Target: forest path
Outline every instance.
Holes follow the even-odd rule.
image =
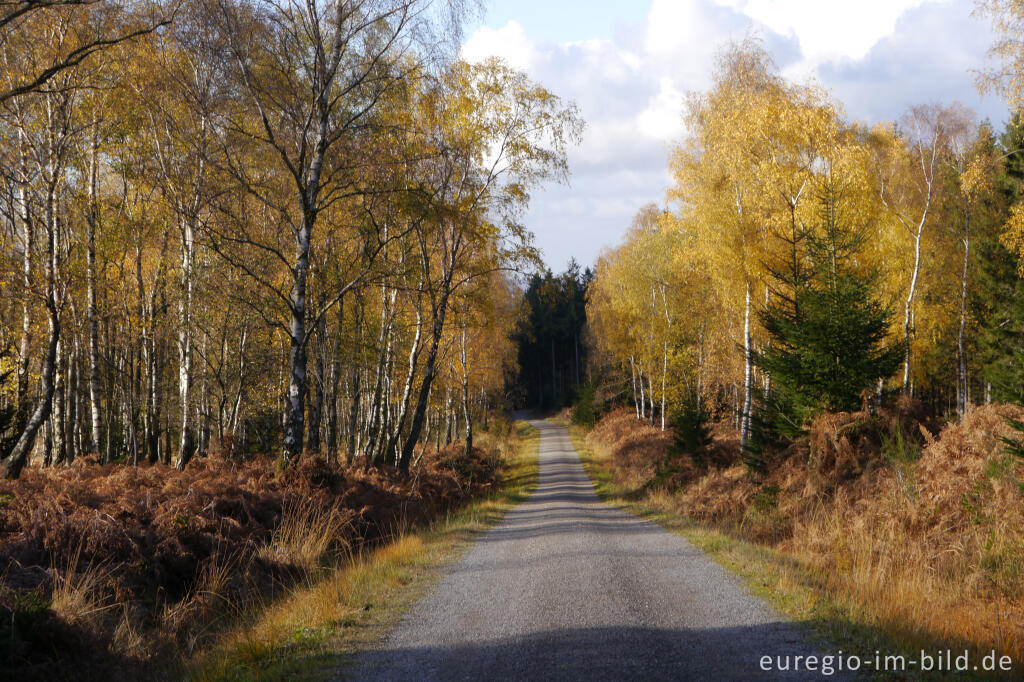
[[[599,501],[565,429],[544,420],[530,423],[541,432],[539,487],[527,501],[510,511],[500,524],[484,534],[376,649],[362,656],[351,673],[359,680],[680,679],[709,680],[810,679],[816,673],[765,674],[758,665],[762,656],[816,654],[801,633],[748,591],[735,578],[683,538]]]

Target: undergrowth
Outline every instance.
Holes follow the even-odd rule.
[[[470,454],[460,444],[440,453],[428,452],[410,480],[388,471],[338,467],[308,455],[287,471],[279,471],[271,458],[235,463],[211,458],[193,461],[183,473],[162,465],[139,467],[93,465],[27,470],[18,481],[0,483],[0,674],[23,679],[174,679],[183,656],[190,659],[220,640],[222,633],[279,603],[295,589],[304,589],[378,546],[402,537],[413,525],[437,519],[500,488],[505,475],[508,443],[485,435]]]

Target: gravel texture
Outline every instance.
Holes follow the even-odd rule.
[[[564,428],[543,420],[530,423],[540,431],[540,482],[534,494],[476,542],[375,650],[364,654],[350,673],[359,680],[572,680],[664,679],[683,680],[840,679],[806,671],[785,673],[761,671],[761,656],[818,654],[804,635],[744,588],[737,579],[681,537],[599,501]]]

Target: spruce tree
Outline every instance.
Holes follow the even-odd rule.
[[[671,420],[674,427],[674,437],[673,448],[675,452],[686,453],[698,462],[703,460],[707,454],[713,442],[706,413],[701,409],[700,402],[694,391],[680,402]]]
[[[1010,205],[1020,200],[1024,181],[1024,126],[1015,114],[1000,139],[1000,150],[1004,157],[1003,171],[998,178],[998,201],[1001,205],[989,207],[976,222],[978,226],[975,251],[978,257],[977,282],[972,300],[973,315],[979,320],[977,352],[984,380],[989,387],[988,396],[995,401],[1024,402],[1024,282],[1018,270],[1018,259],[1000,242],[1000,235]]]
[[[857,258],[863,247],[865,230],[856,228],[842,213],[842,195],[832,180],[824,182],[819,195],[818,224],[804,230],[806,267],[795,259],[793,269],[781,283],[788,286],[789,295],[778,296],[758,314],[771,342],[754,355],[755,365],[771,377],[771,394],[763,401],[758,420],[768,436],[794,437],[813,415],[821,411],[855,410],[863,390],[894,374],[902,358],[902,346],[885,343],[892,312],[875,294],[878,272],[857,267]]]

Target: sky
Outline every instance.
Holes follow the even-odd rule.
[[[682,111],[687,93],[708,90],[713,59],[725,45],[751,34],[759,36],[786,77],[802,82],[812,79],[830,91],[850,120],[872,122],[897,119],[912,104],[960,101],[1000,128],[1007,118],[1006,105],[994,95],[980,96],[974,84],[974,71],[984,68],[992,36],[987,19],[972,16],[974,0],[722,0],[578,1],[570,0],[491,0],[483,17],[470,26],[460,53],[470,62],[498,55],[562,98],[576,102],[587,125],[581,144],[569,153],[571,176],[568,185],[549,185],[534,192],[525,221],[550,268],[560,272],[572,257],[584,265],[593,265],[602,248],[618,244],[637,210],[649,202],[663,204],[670,179],[666,166],[671,147],[686,137]]]

